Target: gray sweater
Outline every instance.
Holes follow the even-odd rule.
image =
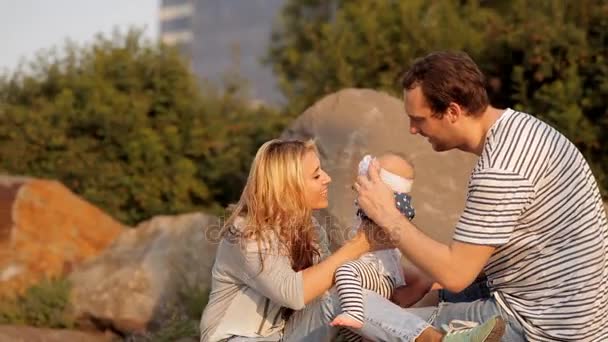
[[[200,324],[201,342],[221,341],[232,336],[265,337],[281,331],[285,325],[282,308],[300,310],[304,308],[304,301],[302,273],[293,271],[289,257],[277,252],[277,243],[272,244],[273,248],[262,248],[265,258],[262,272],[257,242],[246,241],[228,236],[222,239],[218,247],[215,261],[212,271],[212,280],[209,301],[203,313]],[[319,247],[322,259],[329,254],[327,236],[324,229],[315,222],[319,233]],[[240,226],[237,222],[236,229]]]

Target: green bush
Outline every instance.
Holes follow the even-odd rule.
[[[21,324],[39,327],[58,328],[70,328],[74,326],[74,322],[69,316],[67,309],[68,309],[70,285],[66,279],[54,279],[50,280],[43,280],[38,284],[27,289],[25,293],[13,299],[4,299],[0,304],[0,324]]]
[[[155,322],[149,327],[149,331],[143,334],[137,334],[129,336],[128,340],[133,341],[142,341],[167,342],[181,340],[189,340],[198,341],[200,338],[199,324],[202,313],[208,301],[209,291],[204,289],[199,286],[190,286],[186,282],[184,287],[178,290],[177,297],[174,303],[164,303],[170,309],[168,317],[164,317],[160,322]]]
[[[43,53],[30,66],[0,78],[0,172],[56,179],[123,222],[133,224],[158,214],[172,214],[203,209],[218,210],[238,198],[255,150],[264,141],[278,135],[285,121],[275,110],[251,103],[243,91],[243,84],[236,80],[224,90],[201,86],[176,51],[165,46],[144,41],[138,31],[132,31],[124,35],[118,34],[110,38],[100,35],[90,45],[80,46],[69,45],[59,54]]]
[[[178,292],[178,296],[181,302],[184,303],[186,316],[191,319],[196,320],[200,320],[203,312],[208,302],[209,296],[209,290],[205,290],[200,287],[189,287],[191,288],[186,288]]]
[[[177,316],[168,320],[161,329],[147,337],[148,341],[159,342],[171,342],[186,338],[189,338],[198,341],[200,338],[199,333],[198,320],[187,319]]]

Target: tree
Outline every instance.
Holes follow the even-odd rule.
[[[567,1],[544,1],[528,2],[520,0],[512,2],[502,35],[494,47],[496,52],[485,63],[502,86],[495,90],[503,94],[504,105],[533,113],[554,126],[573,141],[589,161],[599,182],[604,196],[608,195],[608,149],[606,132],[608,125],[608,4],[605,0]]]
[[[273,66],[291,113],[298,113],[326,94],[347,87],[362,87],[380,89],[401,97],[398,79],[414,59],[436,50],[464,50],[476,60],[488,77],[488,87],[492,103],[500,107],[510,106],[537,115],[556,127],[578,146],[591,164],[605,195],[608,189],[608,150],[605,132],[608,127],[608,4],[605,0],[565,1],[546,0],[530,1],[471,0],[407,1],[382,0],[365,2],[346,0],[325,2],[292,0],[287,3],[274,33],[267,60]]]
[[[452,1],[426,1],[422,0],[400,1],[385,0],[360,2],[360,1],[332,1],[330,5],[320,1],[291,1],[287,3],[278,27],[274,31],[268,58],[278,76],[281,89],[289,101],[289,110],[298,113],[326,94],[347,87],[367,87],[395,92],[400,75],[414,58],[434,49],[463,49],[479,56],[483,51],[483,43],[486,33],[485,26],[489,26],[500,19],[490,11],[482,9],[474,3],[463,7]]]
[[[253,154],[259,143],[279,133],[283,120],[274,110],[261,106],[254,106],[234,87],[226,93],[210,87],[201,88],[186,64],[173,49],[144,41],[138,31],[131,31],[125,35],[117,34],[110,38],[99,36],[89,46],[68,45],[61,54],[46,53],[39,56],[29,67],[4,76],[0,82],[0,169],[5,172],[57,179],[76,192],[126,223],[132,224],[156,214],[169,214],[200,209],[216,210],[237,199]]]

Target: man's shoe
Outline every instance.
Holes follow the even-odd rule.
[[[478,323],[466,321],[454,320],[447,327],[443,326],[446,333],[442,340],[445,342],[499,342],[505,331],[505,321],[499,316],[494,316],[480,325]]]

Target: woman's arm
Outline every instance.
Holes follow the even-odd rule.
[[[309,303],[321,295],[326,291],[330,289],[333,284],[334,274],[337,268],[348,261],[355,260],[363,254],[370,251],[371,247],[366,231],[361,229],[354,238],[346,243],[334,253],[323,260],[319,263],[308,268],[302,271],[304,299],[304,303]]]
[[[390,240],[388,235],[377,225],[373,222],[367,219],[363,221],[354,238],[350,240],[333,254],[321,262],[308,268],[303,271],[304,295],[304,302],[307,303],[313,300],[332,287],[334,279],[334,274],[337,268],[349,261],[355,260],[365,253],[372,251],[390,248],[394,248],[393,244]]]
[[[299,272],[293,271],[288,257],[263,249],[264,258],[263,267],[259,257],[259,249],[256,243],[248,243],[243,250],[238,243],[233,253],[242,256],[237,258],[233,267],[241,270],[239,277],[243,282],[277,304],[299,311],[305,305],[321,295],[332,286],[336,269],[346,262],[356,259],[363,254],[373,249],[384,248],[379,244],[375,242],[372,234],[382,233],[381,229],[374,224],[360,230],[357,234],[334,253],[323,260],[319,263]]]
[[[238,244],[234,244],[232,253],[235,257],[231,267],[236,270],[236,276],[245,284],[273,302],[279,305],[295,310],[300,310],[305,306],[303,290],[302,272],[295,272],[292,268],[291,262],[289,257],[281,253],[277,252],[276,248],[262,248],[261,252],[256,242],[246,242],[245,247]],[[263,255],[263,263],[260,259],[260,251]]]

